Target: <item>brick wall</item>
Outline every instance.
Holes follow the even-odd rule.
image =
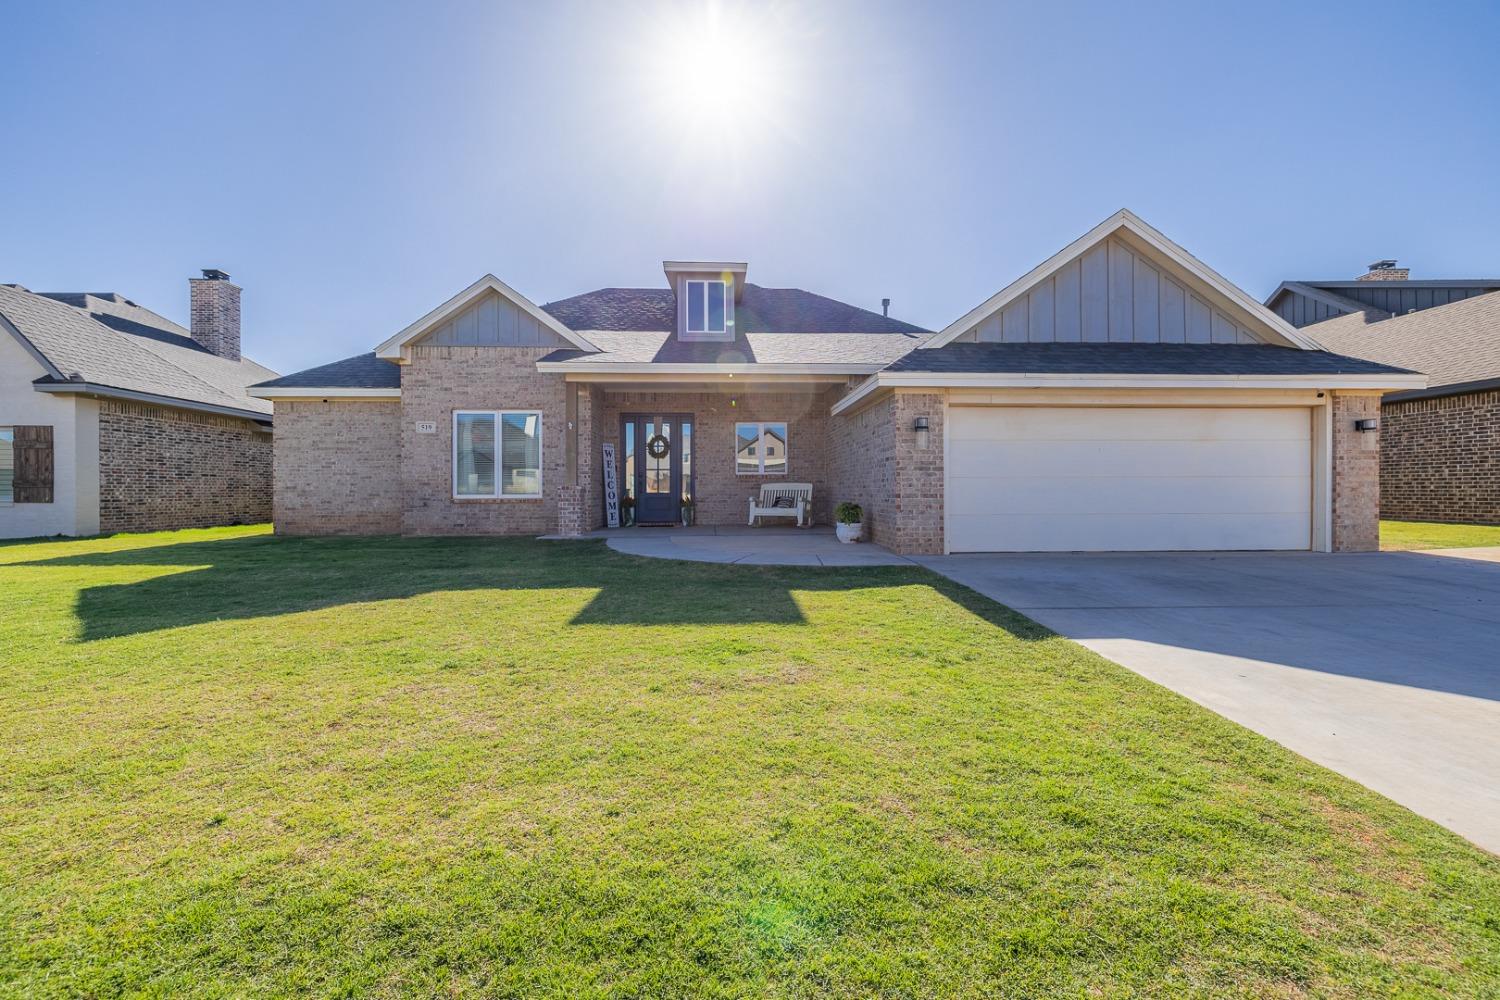
[[[145,531],[266,522],[272,517],[272,437],[250,420],[113,400],[99,401],[99,446],[100,532]]]
[[[944,546],[944,395],[939,393],[896,392],[892,415],[894,422],[893,435],[896,446],[895,537],[888,545],[893,551],[904,554],[942,554]],[[926,416],[929,423],[929,440],[925,449],[918,446],[916,433],[911,429],[917,416]]]
[[[1378,394],[1333,393],[1332,402],[1333,489],[1332,542],[1334,551],[1374,551],[1379,549],[1379,520],[1381,516],[1380,432],[1362,432],[1355,429],[1355,420],[1380,417],[1380,402]]]
[[[856,412],[832,418],[830,439],[835,501],[850,500],[864,507],[867,536],[872,540],[902,554],[940,554],[943,550],[943,465],[944,401],[941,393],[897,392]],[[926,416],[929,423],[928,447],[919,449],[913,425],[917,416]]]
[[[866,538],[890,546],[897,536],[895,510],[896,472],[894,406],[894,394],[853,412],[830,418],[830,477],[834,503],[853,502],[862,506]]]
[[[624,476],[624,457],[620,442],[621,416],[628,413],[659,414],[692,414],[694,421],[692,458],[696,523],[706,525],[745,525],[748,517],[748,500],[764,483],[807,482],[813,484],[813,523],[830,525],[834,503],[829,474],[829,409],[837,396],[833,390],[810,388],[806,391],[744,393],[728,388],[719,392],[691,393],[604,393],[594,431],[594,450],[603,440],[616,443],[619,474]],[[776,476],[738,475],[735,464],[735,423],[744,421],[775,421],[787,423],[788,473]],[[595,524],[603,524],[601,509]],[[602,482],[594,491],[602,495]]]
[[[398,401],[278,401],[275,405],[275,528],[280,534],[386,534],[400,531],[399,431],[401,406]]]
[[[1500,391],[1491,391],[1390,403],[1382,407],[1381,495],[1383,516],[1398,519],[1500,524]]]
[[[560,375],[536,372],[535,361],[555,349],[551,347],[470,347],[417,345],[411,349],[411,362],[403,369],[401,407],[401,530],[408,534],[552,534],[559,531],[559,502],[561,487],[573,485],[566,477],[566,403],[569,386]],[[452,495],[452,450],[453,410],[534,409],[542,412],[542,497],[538,499],[455,499]],[[417,434],[416,421],[435,421],[437,434]]]

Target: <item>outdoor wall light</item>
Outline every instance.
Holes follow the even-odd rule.
[[[916,445],[918,449],[926,449],[929,445],[929,421],[927,416],[918,416],[914,419],[913,428],[916,434]]]
[[[1362,432],[1376,432],[1379,428],[1379,424],[1378,419],[1372,418],[1367,418],[1363,419],[1359,419],[1355,421],[1355,430]]]

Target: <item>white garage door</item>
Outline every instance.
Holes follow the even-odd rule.
[[[1311,547],[1311,411],[1307,408],[952,407],[948,413],[947,488],[950,551],[1102,551],[1304,549]]]

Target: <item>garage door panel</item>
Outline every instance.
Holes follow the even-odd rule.
[[[1258,439],[1305,440],[1308,436],[1308,411],[1304,408],[1206,408],[1008,407],[994,408],[968,407],[949,411],[955,439],[1035,441],[1100,440],[1254,440]]]
[[[1300,549],[1308,547],[1308,523],[1306,513],[1226,516],[1218,515],[1113,515],[1083,516],[1043,514],[974,517],[966,524],[963,544],[952,547],[955,552],[1012,551],[1122,551],[1121,539],[1130,539],[1135,551],[1268,549]]]
[[[1284,513],[1306,516],[1311,510],[1307,478],[1298,476],[1134,478],[1123,478],[1104,483],[1084,478],[1039,479],[1030,477],[991,477],[955,491],[950,510],[955,516],[986,515],[1000,511],[1010,514],[1142,515],[1147,514],[1230,514]]]
[[[972,478],[1023,471],[1034,477],[1078,477],[1113,478],[1169,473],[1175,475],[1207,476],[1228,474],[1250,476],[1285,474],[1287,468],[1304,469],[1311,464],[1311,445],[1305,430],[1301,440],[1245,440],[1236,449],[1233,467],[1226,466],[1224,442],[1177,441],[1165,452],[1170,464],[1163,466],[1164,449],[1161,440],[1072,442],[952,440],[948,458],[955,478]]]
[[[1311,543],[1312,485],[1311,412],[1305,408],[950,407],[947,419],[947,521],[951,551],[1026,551],[1259,549],[1306,549]]]

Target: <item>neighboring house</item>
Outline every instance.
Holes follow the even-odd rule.
[[[1332,351],[1424,372],[1428,377],[1427,388],[1391,392],[1382,399],[1381,507],[1386,516],[1402,519],[1500,524],[1500,280],[1409,280],[1409,272],[1389,260],[1377,262],[1363,278],[1345,282],[1284,282],[1266,303]]]
[[[246,393],[246,387],[276,374],[240,355],[240,292],[222,271],[205,271],[203,278],[190,280],[191,332],[115,293],[33,293],[18,285],[0,285],[0,538],[156,530],[268,521],[271,514],[271,405]]]
[[[605,524],[600,445],[615,445],[620,492],[635,496],[638,521],[673,522],[689,495],[702,525],[740,524],[748,497],[769,481],[813,483],[815,519],[826,523],[840,500],[860,503],[874,540],[899,552],[1204,549],[1373,549],[1379,544],[1378,433],[1372,430],[1381,392],[1424,386],[1421,375],[1328,352],[1129,212],[1121,211],[936,335],[808,292],[748,285],[746,263],[666,261],[664,288],[598,290],[540,307],[488,275],[362,356],[263,383],[251,392],[276,402],[276,529],[292,533],[347,532],[581,534]]]

